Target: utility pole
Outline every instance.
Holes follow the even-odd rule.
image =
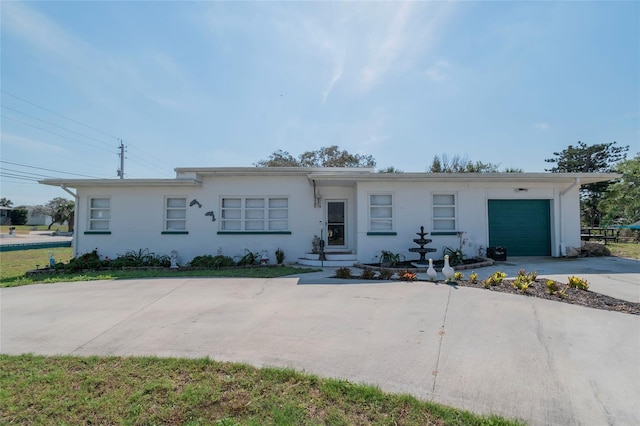
[[[125,147],[122,140],[120,140],[119,152],[120,162],[120,167],[117,171],[117,175],[120,179],[124,179],[124,169],[125,151]]]

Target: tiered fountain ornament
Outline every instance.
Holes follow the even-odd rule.
[[[419,266],[425,265],[428,263],[425,257],[426,253],[431,252],[436,252],[438,249],[430,248],[425,248],[424,246],[432,242],[432,239],[424,238],[428,233],[424,233],[424,226],[420,226],[420,232],[416,233],[421,237],[412,240],[421,247],[417,248],[409,248],[408,250],[411,252],[415,252],[420,254],[420,257],[418,261],[414,262],[415,265],[421,265]]]

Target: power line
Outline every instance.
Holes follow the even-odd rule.
[[[19,175],[10,173],[7,173],[0,171],[0,176],[3,177],[7,177],[20,179],[25,180],[34,181],[36,182],[40,180],[41,179],[36,178]]]
[[[78,121],[65,116],[49,109],[27,100],[21,97],[1,89],[0,88],[0,92],[6,94],[29,104],[46,111],[53,114],[87,128],[112,138],[119,139],[115,136],[85,124]]]
[[[17,119],[7,116],[1,113],[0,116],[27,126],[31,127],[47,132],[72,141],[98,149],[106,151],[111,152],[105,148],[84,142],[77,139],[73,138],[45,129]]]
[[[69,129],[41,119],[35,116],[28,114],[2,104],[2,107],[18,113],[32,118],[39,121],[66,131],[74,134],[80,136],[96,141],[104,145],[111,146],[109,143],[103,141],[93,137],[79,133]]]
[[[56,177],[53,176],[36,173],[27,172],[19,170],[2,167],[4,168],[0,168],[0,171],[5,171],[23,174],[24,175],[26,176],[30,175],[35,177],[39,176],[42,178],[48,178],[52,179]]]
[[[50,109],[28,100],[5,90],[0,89],[1,92],[50,113],[111,138],[121,141],[121,139],[111,134],[58,113]],[[148,159],[152,159],[173,169],[173,165],[150,153],[128,142],[128,147],[134,148],[144,154],[144,160],[138,160],[138,164],[151,170],[159,171],[166,175],[172,175],[161,168],[148,161]],[[49,122],[29,114],[25,113],[13,108],[3,105],[3,107],[15,112],[30,117],[47,124],[86,138],[91,139],[109,147],[109,144],[105,142],[87,135],[82,134],[61,126]],[[49,130],[14,118],[3,115],[1,116],[15,122],[47,132],[73,141],[79,143],[99,149],[105,150],[105,149]]]
[[[99,177],[69,172],[46,168],[34,166],[18,163],[2,160],[0,160],[0,163],[3,163],[15,165],[23,167],[31,168],[41,170],[48,171],[70,175],[100,179],[102,179]]]

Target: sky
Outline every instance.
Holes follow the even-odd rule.
[[[55,2],[0,2],[1,40],[0,196],[10,199],[15,206],[42,204],[55,197],[71,198],[63,189],[37,184],[39,178],[117,178],[119,144],[126,145],[124,178],[172,178],[176,167],[250,167],[279,149],[295,156],[333,144],[354,154],[373,155],[379,169],[392,167],[408,172],[426,172],[435,155],[459,156],[537,173],[553,166],[543,160],[579,141],[589,144],[614,142],[630,146],[629,157],[640,151],[640,2],[477,2]]]

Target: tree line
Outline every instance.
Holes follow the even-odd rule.
[[[580,141],[575,145],[570,145],[562,151],[554,152],[552,158],[544,159],[555,166],[545,170],[554,173],[604,173],[617,172],[623,176],[614,182],[601,182],[582,185],[580,190],[581,214],[581,223],[586,226],[594,226],[624,224],[630,224],[640,220],[640,153],[632,159],[626,158],[630,146],[619,146],[614,142],[589,145]],[[351,154],[335,145],[328,147],[323,147],[315,151],[307,151],[295,157],[286,151],[278,150],[274,152],[267,158],[253,164],[258,167],[360,167],[375,168],[377,161],[370,155]],[[434,157],[426,172],[433,173],[523,173],[521,168],[505,168],[501,170],[499,164],[472,161],[465,156],[455,155],[451,157],[444,154]],[[403,173],[403,171],[392,166],[384,169],[378,169],[378,173]]]

